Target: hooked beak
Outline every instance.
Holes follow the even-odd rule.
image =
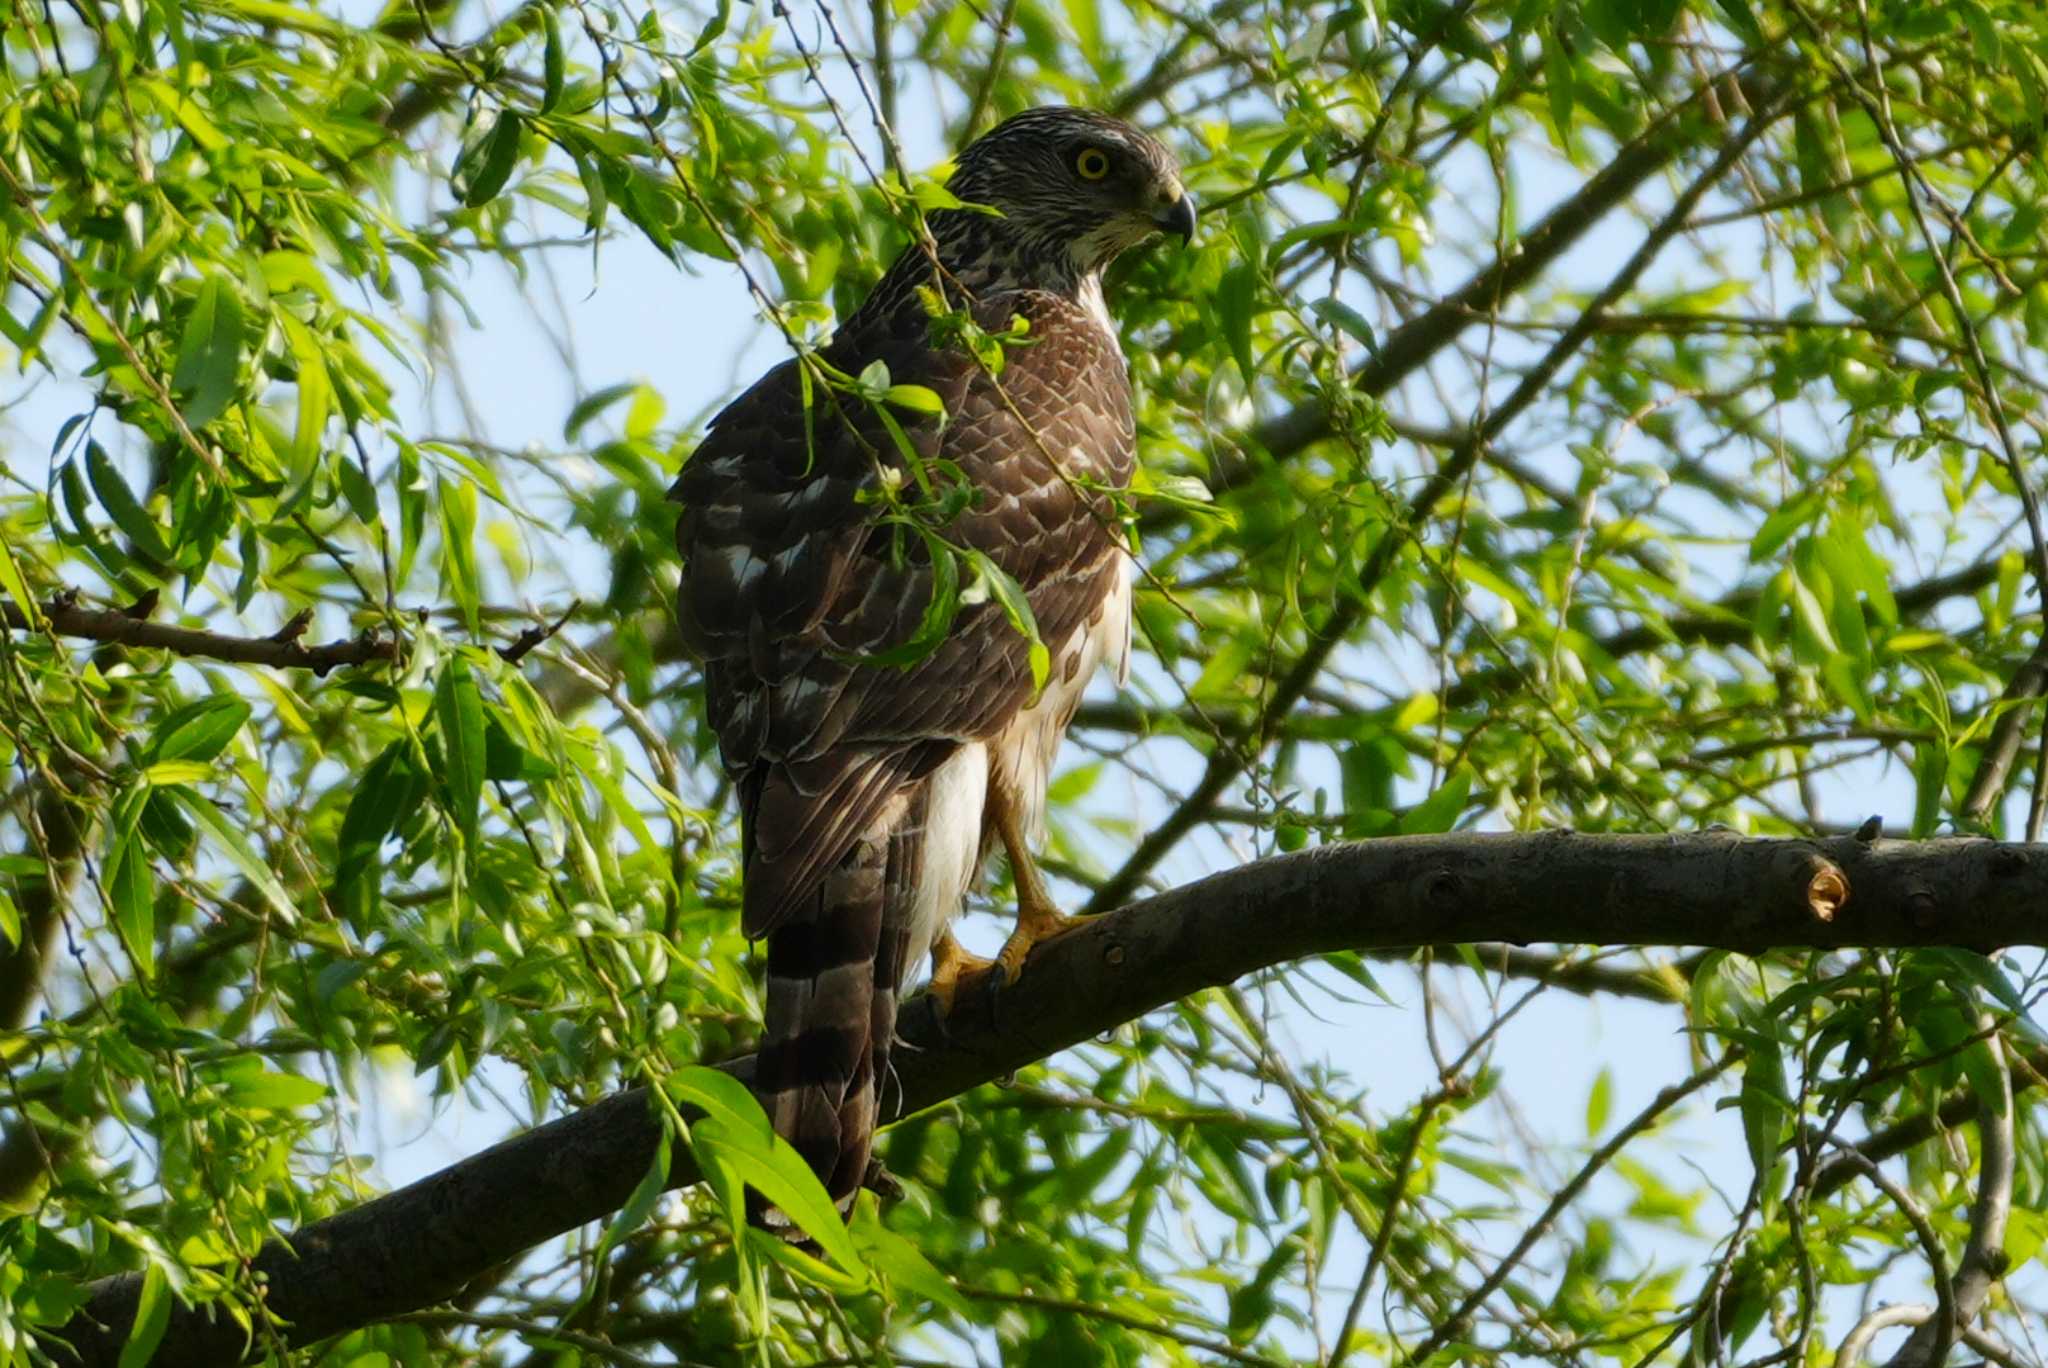
[[[1197,209],[1192,197],[1182,191],[1153,218],[1153,225],[1163,232],[1179,236],[1184,246],[1191,240],[1197,225]]]

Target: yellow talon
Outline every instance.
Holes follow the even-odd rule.
[[[996,962],[967,952],[949,930],[942,930],[931,950],[932,972],[928,990],[938,1006],[942,1018],[950,1017],[957,999],[962,978],[974,979],[988,971]]]
[[[1012,805],[998,801],[995,809],[998,831],[1008,855],[1017,892],[1017,925],[997,955],[995,963],[1002,970],[1004,986],[1015,984],[1027,959],[1034,947],[1080,925],[1082,920],[1064,915],[1053,900],[1032,858]]]

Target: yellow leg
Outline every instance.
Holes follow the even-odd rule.
[[[951,1016],[962,977],[971,979],[983,974],[993,966],[994,961],[967,952],[948,929],[941,931],[931,950],[932,972],[928,990],[937,1003],[942,1018]]]
[[[995,958],[1006,986],[1015,983],[1033,947],[1081,924],[1079,920],[1062,914],[1050,895],[1031,856],[1015,807],[993,791],[998,831],[1008,855],[1018,896],[1018,924]]]

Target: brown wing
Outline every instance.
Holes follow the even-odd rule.
[[[876,464],[902,464],[881,422],[856,398],[816,393],[807,418],[794,362],[776,368],[719,416],[672,491],[684,508],[676,533],[685,568],[678,600],[682,632],[704,663],[709,716],[742,797],[746,859],[744,931],[760,937],[810,896],[892,797],[933,770],[959,742],[989,738],[1034,695],[1026,644],[993,601],[964,607],[938,649],[906,668],[850,661],[912,640],[931,594],[932,568],[918,539],[873,526],[860,492],[874,487]],[[949,417],[904,424],[924,459],[956,464],[977,493],[974,502],[941,531],[950,542],[984,552],[1025,589],[1044,641],[1054,652],[1089,619],[1116,582],[1118,550],[1109,498],[1082,488],[1127,485],[1134,451],[1127,377],[1112,337],[1094,318],[1057,296],[1028,292],[985,301],[977,313],[993,329],[1021,313],[1031,328],[995,381],[958,353],[931,350],[923,338],[880,348],[849,338],[827,350],[826,359],[854,373],[879,356],[895,380],[935,390]]]

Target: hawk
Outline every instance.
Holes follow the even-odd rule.
[[[1018,923],[993,968],[1013,982],[1033,945],[1067,927],[1032,860],[1052,761],[1086,683],[1102,663],[1127,675],[1132,585],[1114,500],[1132,477],[1135,441],[1127,367],[1104,301],[1102,273],[1121,252],[1160,230],[1191,239],[1196,216],[1172,155],[1154,138],[1098,112],[1048,106],[1014,116],[960,152],[948,188],[964,207],[941,207],[816,357],[843,376],[875,375],[937,395],[944,416],[882,406],[783,361],[716,416],[677,480],[680,630],[702,666],[707,712],[740,803],[743,853],[743,932],[767,941],[766,1012],[753,1086],[770,1117],[846,1210],[866,1175],[905,971],[929,953],[940,1005],[992,966],[965,953],[946,929],[996,844],[1007,852],[1018,896]],[[1023,592],[1049,667],[1040,688],[1028,640],[989,562]],[[997,366],[942,323],[964,312],[980,330],[1009,336]],[[932,526],[887,511],[893,497],[922,491]],[[960,607],[941,638],[927,626],[958,595]]]

